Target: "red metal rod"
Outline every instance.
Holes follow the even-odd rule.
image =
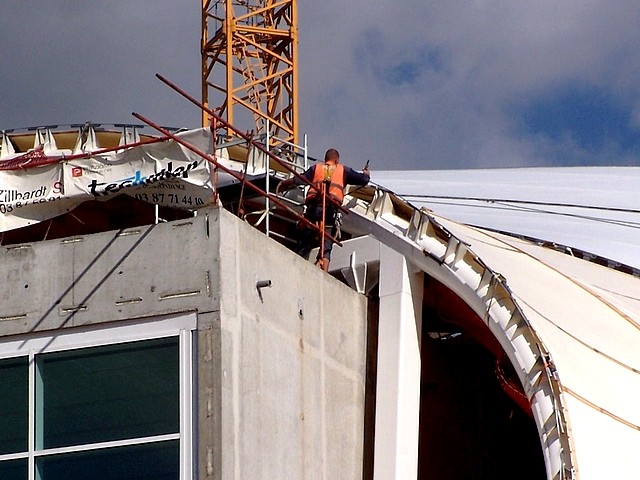
[[[225,127],[232,130],[250,144],[254,146],[271,158],[293,175],[301,180],[319,193],[322,191],[319,188],[284,162],[261,145],[252,140],[251,136],[241,131],[226,121],[182,89],[161,75],[156,73],[156,77],[168,86],[210,115],[214,119]],[[329,196],[328,200],[342,211],[348,214],[349,210],[342,206],[342,204]]]
[[[323,182],[321,187],[322,193],[321,228],[323,232],[326,232],[326,197],[327,199],[326,190],[326,182]],[[318,257],[320,260],[321,266],[324,270],[324,264],[325,258],[324,254],[325,246],[325,237],[322,235],[321,240],[320,253]]]
[[[214,157],[191,145],[162,127],[149,120],[140,114],[133,112],[132,115],[143,122],[162,133],[164,135],[175,141],[189,150],[205,159],[221,170],[235,178],[236,180],[241,181],[241,176],[232,170],[219,163]],[[249,182],[245,184],[265,197],[270,199],[275,204],[293,214],[302,221],[305,225],[310,227],[315,230],[320,230],[318,227],[294,210],[279,200],[277,196],[274,196]],[[340,242],[327,233],[323,231],[321,233],[338,245],[343,246]]]

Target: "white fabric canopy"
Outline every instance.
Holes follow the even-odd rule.
[[[62,159],[56,163],[44,166],[15,170],[0,171],[0,231],[5,231],[33,224],[68,212],[85,200],[106,200],[118,194],[127,194],[141,200],[156,204],[175,208],[193,210],[210,203],[213,196],[210,162],[173,141],[160,142],[73,160]],[[210,129],[198,129],[179,134],[182,140],[211,155],[213,147]]]
[[[640,269],[640,167],[558,167],[552,168],[526,168],[475,170],[407,171],[373,171],[373,180],[420,207],[426,207],[441,215],[463,223],[531,237],[572,247]]]

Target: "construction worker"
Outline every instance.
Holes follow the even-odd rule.
[[[301,174],[318,189],[309,188],[305,201],[305,208],[304,215],[311,222],[320,226],[322,218],[323,200],[320,192],[324,190],[328,196],[341,204],[344,197],[344,189],[346,185],[366,185],[370,179],[368,164],[361,173],[341,164],[339,152],[332,148],[326,151],[323,164],[316,164]],[[323,242],[317,232],[308,228],[303,228],[295,252],[307,259],[311,250],[323,243],[325,248],[319,251],[316,262],[324,271],[328,271],[333,242],[325,237]],[[339,216],[340,212],[334,203],[327,199],[325,203],[325,231],[335,238],[338,231]],[[278,183],[275,193],[279,194],[295,186],[299,186],[305,183],[296,176]]]

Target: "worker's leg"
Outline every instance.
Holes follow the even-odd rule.
[[[299,231],[297,235],[297,241],[295,249],[295,253],[296,253],[306,259],[308,259],[311,251],[314,245],[315,240],[317,236],[315,231],[306,226],[301,226]]]
[[[328,258],[322,258],[318,260],[318,265],[323,271],[327,272],[329,271],[329,267],[330,261]]]
[[[308,259],[311,250],[317,246],[319,237],[317,231],[305,225],[300,225],[297,240],[297,244],[295,250],[296,253],[306,259]],[[312,223],[317,223],[321,220],[322,214],[322,207],[316,202],[311,202],[306,207],[305,214],[305,218]]]
[[[333,245],[333,241],[325,237],[324,242],[324,249],[322,252],[318,251],[317,264],[325,271],[329,270],[330,259]],[[325,232],[330,234],[331,236],[335,238],[336,232],[336,227],[331,224],[327,224],[325,228]]]

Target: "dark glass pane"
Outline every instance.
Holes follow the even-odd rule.
[[[0,454],[21,452],[27,450],[28,414],[28,358],[22,357],[0,361]]]
[[[5,480],[27,480],[28,470],[27,459],[20,459],[14,460],[0,462],[0,479]]]
[[[46,456],[37,459],[37,467],[40,479],[47,480],[179,480],[179,445],[178,441],[166,442],[74,453],[70,454]]]
[[[43,430],[38,430],[39,437],[43,439],[43,448],[50,448],[173,433],[179,432],[179,364],[178,339],[172,338],[99,347],[41,355],[37,362],[42,380]]]

